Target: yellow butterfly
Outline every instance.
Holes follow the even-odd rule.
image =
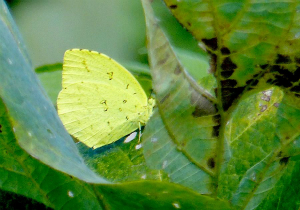
[[[75,49],[65,51],[64,57],[62,86],[63,88],[59,94],[57,102],[58,114],[68,132],[89,147],[97,148],[111,143],[132,132],[148,121],[152,114],[152,111],[156,101],[150,97],[149,101],[146,94],[140,84],[131,73],[111,58],[103,54],[94,51]]]

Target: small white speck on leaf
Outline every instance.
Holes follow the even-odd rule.
[[[146,174],[145,174],[141,176],[142,179],[146,179]]]
[[[166,159],[164,162],[163,160],[162,169],[165,169],[168,163],[168,161]]]
[[[256,180],[256,174],[254,173],[252,174],[251,175],[251,180],[255,182]]]
[[[272,90],[267,90],[262,92],[264,93],[264,94],[268,96],[271,96],[272,94]]]
[[[11,65],[13,63],[11,59],[9,58],[8,57],[7,62]]]
[[[131,133],[129,136],[128,135],[124,141],[124,143],[128,143],[135,139],[136,135],[137,137],[137,132],[135,132]]]
[[[68,191],[68,196],[73,198],[74,197],[74,193],[72,191]]]
[[[172,204],[176,209],[180,209],[181,207],[179,203],[177,202],[173,202]]]
[[[13,132],[16,132],[16,130],[14,126],[13,128]]]
[[[28,136],[31,137],[32,137],[32,133],[30,132],[28,132]]]
[[[156,138],[151,138],[151,142],[153,143],[157,142],[158,139]]]
[[[139,144],[135,146],[136,151],[137,150],[141,148],[142,146],[142,144]]]

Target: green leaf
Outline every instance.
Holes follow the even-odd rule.
[[[111,209],[122,209],[126,210],[137,209],[184,209],[188,210],[193,209],[218,210],[226,210],[230,208],[228,203],[220,200],[211,198],[207,196],[203,196],[196,193],[190,190],[179,185],[177,185],[161,182],[145,181],[147,182],[138,182],[128,183],[120,185],[116,185],[109,187],[104,186],[98,187],[94,186],[108,196],[104,198],[106,208]]]
[[[157,180],[161,181],[163,180],[168,181],[168,176],[161,170],[150,169],[147,165],[144,158],[143,153],[143,148],[141,143],[138,139],[137,131],[127,137],[123,138],[118,141],[106,146],[93,150],[80,143],[77,144],[84,159],[87,164],[92,168],[99,174],[109,180],[115,182],[121,182],[143,180]],[[131,140],[132,135],[136,135],[134,139]]]
[[[107,181],[98,176],[85,165],[73,141],[65,130],[57,115],[55,110],[32,69],[31,64],[27,58],[25,49],[20,48],[22,40],[19,39],[19,35],[3,1],[0,1],[0,17],[4,17],[0,19],[0,38],[1,42],[0,49],[0,63],[2,76],[0,78],[0,96],[7,109],[13,128],[14,134],[20,146],[35,158],[56,169],[62,171],[86,181],[98,183],[106,183]]]
[[[35,159],[18,146],[12,129],[7,111],[2,101],[0,101],[0,144],[1,148],[0,153],[0,188],[3,190],[14,192],[34,199],[39,202],[43,203],[47,206],[57,209],[66,208],[64,209],[77,208],[82,209],[86,208],[93,209],[101,209],[99,202],[92,190],[91,186],[69,175],[61,173],[55,170]]]
[[[217,155],[219,150],[223,150],[223,146],[217,143],[217,138],[219,130],[219,116],[216,109],[215,98],[195,83],[186,72],[176,57],[166,36],[155,20],[151,7],[147,1],[143,1],[146,18],[149,54],[151,62],[153,85],[156,95],[158,109],[151,119],[147,126],[143,138],[145,142],[144,150],[146,159],[150,165],[157,169],[165,169],[171,176],[171,180],[177,183],[182,183],[204,194],[210,194],[215,191],[216,183],[216,178],[218,173],[221,157]]]
[[[219,1],[195,1],[185,0],[181,1],[171,0],[165,0],[165,2],[179,22],[191,32],[198,41],[202,42],[204,46],[212,57],[211,64],[219,85],[218,96],[222,99],[223,107],[225,111],[235,104],[242,94],[247,92],[253,88],[262,90],[268,86],[275,85],[299,95],[299,53],[300,40],[299,33],[300,25],[299,21],[300,15],[298,11],[300,7],[299,1],[275,1],[271,3],[264,2],[230,1],[223,0]]]

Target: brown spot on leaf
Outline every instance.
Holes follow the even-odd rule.
[[[247,85],[256,86],[257,85],[259,81],[256,79],[249,79],[251,80],[247,80],[246,83]]]
[[[246,87],[238,87],[236,88],[222,88],[222,95],[223,107],[224,111],[227,111],[230,106],[231,106],[234,101],[235,100],[241,95],[245,88]]]
[[[217,50],[218,48],[217,38],[215,37],[216,38],[208,39],[202,39],[202,42],[207,46],[213,50]]]
[[[224,47],[222,47],[221,50],[222,55],[229,55],[231,53],[229,49],[230,48]]]
[[[263,105],[261,108],[260,112],[264,112],[267,108],[267,105]]]
[[[223,88],[232,88],[236,86],[237,85],[237,81],[232,79],[228,79],[226,80],[221,80],[221,84]]]
[[[277,156],[277,157],[281,157],[282,155],[282,151],[280,151]]]
[[[174,71],[174,73],[177,75],[181,73],[182,72],[181,67],[178,63]]]
[[[176,9],[177,7],[177,5],[170,5],[170,7],[169,5],[170,9]]]
[[[290,157],[284,157],[280,159],[279,163],[282,165],[285,164],[283,165],[287,165],[288,162]]]
[[[292,93],[293,92],[299,92],[300,90],[300,86],[298,85],[291,88]]]
[[[300,64],[300,58],[299,57],[295,57],[295,62],[298,64]]]
[[[280,104],[278,103],[274,103],[273,105],[278,108]]]
[[[207,164],[210,169],[216,168],[215,167],[215,162],[214,158],[210,158],[207,160]]]
[[[213,118],[215,122],[219,124],[220,122],[221,117],[220,114],[216,114],[218,115],[214,115]]]
[[[210,65],[210,72],[214,73],[216,70],[217,58],[216,54],[211,54]]]
[[[221,67],[223,70],[224,71],[234,71],[237,67],[238,66],[234,63],[232,61],[230,57],[226,57],[223,61],[221,65]]]
[[[168,54],[167,52],[162,59],[158,61],[157,65],[163,65],[165,62],[166,64],[166,62],[170,56],[169,52]]]
[[[220,125],[217,125],[213,127],[212,136],[214,137],[218,137],[219,135],[219,133]]]
[[[192,111],[192,116],[195,117],[199,117],[209,115],[216,113],[216,109],[214,103],[213,103],[206,98],[206,97],[195,91],[192,91],[191,98],[191,104],[196,106],[195,107],[195,108],[193,112]]]
[[[0,123],[0,133],[2,133],[2,125]]]
[[[278,54],[276,59],[275,62],[277,64],[286,64],[291,63],[291,61],[290,57],[286,55]]]
[[[221,71],[221,76],[227,79],[228,78],[231,76],[233,76],[231,75],[235,72],[232,70],[230,71]]]
[[[165,100],[169,98],[170,94],[169,92],[168,94],[163,97],[160,101],[161,104],[164,103]]]
[[[262,69],[265,69],[270,65],[266,64],[262,64],[264,65],[260,65],[261,70]]]

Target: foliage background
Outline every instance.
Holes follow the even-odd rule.
[[[128,1],[120,0],[43,0],[39,1],[31,0],[22,0],[11,3],[11,11],[15,21],[25,41],[34,67],[58,62],[62,62],[63,54],[67,49],[76,48],[90,49],[104,53],[114,58],[119,61],[134,61],[146,62],[145,33],[145,23],[143,11],[140,0],[132,0]]]

